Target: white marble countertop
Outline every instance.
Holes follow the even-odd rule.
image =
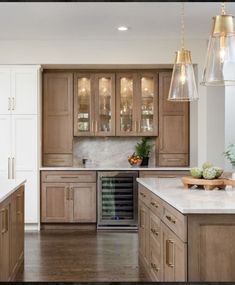
[[[199,190],[193,189],[184,189],[183,185],[180,178],[137,178],[137,181],[159,197],[179,211],[184,214],[235,214],[235,188],[230,187],[226,187],[225,191],[221,190],[216,190],[208,191],[200,189]]]
[[[0,179],[0,203],[2,202],[12,194],[21,186],[26,183],[26,181],[25,179],[9,180],[4,179]]]
[[[62,171],[67,170],[85,170],[102,171],[106,171],[104,170],[110,171],[108,170],[115,171],[129,171],[127,170],[136,171],[160,171],[182,171],[186,171],[190,169],[190,167],[130,167],[132,166],[126,167],[127,166],[121,167],[112,167],[108,166],[108,167],[99,166],[83,167],[78,167],[75,166],[71,167],[41,167],[40,170],[58,170]]]

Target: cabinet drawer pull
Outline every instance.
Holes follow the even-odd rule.
[[[66,196],[66,200],[69,200],[70,198],[70,193],[68,185],[66,188],[65,186]]]
[[[175,252],[174,242],[171,240],[166,240],[166,264],[170,267],[174,267],[174,262],[175,256],[174,258]]]
[[[8,109],[10,112],[11,108],[11,99],[12,98],[8,97]]]
[[[166,215],[166,217],[168,220],[174,224],[176,223],[176,219],[175,221],[171,216]]]
[[[16,209],[17,215],[20,215],[21,213],[21,209],[20,204],[21,200],[21,196],[19,193],[16,198]]]
[[[61,179],[73,179],[80,178],[78,176],[60,176]]]
[[[157,273],[159,270],[159,269],[156,264],[151,262],[151,266]]]
[[[152,228],[151,227],[151,232],[157,236],[159,236],[159,232]]]
[[[73,187],[70,187],[70,200],[74,200],[74,191]]]
[[[140,195],[144,197],[146,197],[146,195],[144,193],[140,192]]]
[[[158,205],[154,202],[150,202],[152,203],[150,204],[156,208],[158,208]]]

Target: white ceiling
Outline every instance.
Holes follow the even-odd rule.
[[[158,2],[154,3],[106,3],[84,3],[75,2],[61,3],[0,3],[0,40],[54,40],[90,38],[93,39],[118,39],[118,40],[130,38],[137,39],[160,38],[168,39],[179,38],[180,34],[180,23],[181,3]],[[187,3],[185,5],[185,14],[186,38],[207,38],[211,28],[211,18],[220,13],[220,3],[202,2]],[[235,15],[235,3],[226,3],[226,12]],[[129,26],[130,30],[126,32],[117,32],[116,27],[124,24]]]

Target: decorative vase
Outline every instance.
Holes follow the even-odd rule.
[[[143,157],[142,162],[140,165],[141,166],[148,166],[149,161],[149,157]]]

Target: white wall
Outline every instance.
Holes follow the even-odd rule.
[[[145,39],[140,40],[136,39],[132,40],[91,40],[83,39],[85,40],[63,41],[0,41],[0,64],[93,64],[172,64],[174,61],[175,52],[179,47],[180,42],[179,39],[175,40]],[[207,133],[206,129],[207,121],[207,104],[206,87],[198,86],[200,101],[191,104],[191,116],[190,120],[191,132],[190,136],[191,140],[190,150],[191,154],[191,165],[195,165],[200,164],[206,160],[207,156]],[[197,64],[198,76],[199,82],[201,81],[206,49],[206,40],[186,40],[186,47],[192,51],[192,59],[194,64]]]

